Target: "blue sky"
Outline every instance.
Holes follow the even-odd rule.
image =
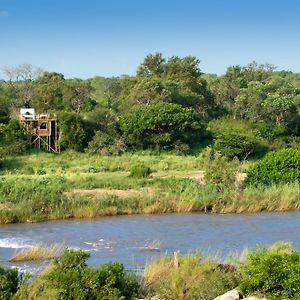
[[[0,66],[8,65],[12,66],[23,63],[30,63],[46,70],[64,73],[67,78],[75,77],[86,78],[96,75],[109,76],[117,76],[123,74],[134,74],[137,67],[148,53],[162,52],[166,57],[173,55],[183,56],[192,54],[201,60],[201,69],[205,72],[223,74],[228,66],[238,64],[244,65],[254,60],[260,63],[270,62],[282,69],[300,72],[300,0],[154,0],[0,0]],[[0,79],[4,75],[0,71]]]

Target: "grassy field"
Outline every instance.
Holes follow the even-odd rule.
[[[168,154],[152,155],[148,153],[127,154],[119,157],[95,156],[80,153],[66,152],[61,154],[39,153],[35,152],[28,155],[8,158],[2,162],[0,178],[0,224],[19,222],[35,222],[54,219],[77,218],[90,218],[108,215],[181,212],[214,212],[219,213],[242,212],[278,211],[296,210],[300,208],[300,183],[267,187],[248,187],[237,190],[233,188],[220,191],[216,186],[203,184],[203,159],[199,156],[180,156]],[[142,164],[150,168],[152,172],[150,176],[145,178],[136,178],[129,175],[132,165]]]

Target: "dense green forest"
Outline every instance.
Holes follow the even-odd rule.
[[[145,149],[157,151],[171,151],[184,154],[197,153],[204,147],[209,145],[229,158],[237,157],[241,160],[259,157],[269,151],[289,147],[300,147],[300,74],[284,71],[277,71],[274,66],[267,64],[260,65],[254,62],[244,66],[229,66],[224,75],[204,74],[201,70],[200,60],[193,56],[164,58],[161,53],[149,54],[137,69],[135,76],[125,76],[107,78],[98,76],[87,80],[75,79],[65,79],[63,74],[46,72],[30,65],[23,65],[5,68],[6,79],[0,82],[0,136],[1,156],[23,153],[29,148],[24,131],[17,120],[20,107],[33,107],[38,111],[58,114],[60,135],[59,142],[62,150],[70,149],[81,152],[98,153],[106,155],[118,155],[124,152]]]

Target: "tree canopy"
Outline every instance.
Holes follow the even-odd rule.
[[[60,143],[63,149],[73,149],[81,151],[89,147],[91,152],[110,153],[120,153],[127,149],[146,148],[169,149],[189,149],[195,141],[200,142],[207,138],[211,145],[229,157],[236,156],[243,158],[255,153],[258,145],[274,150],[283,147],[296,146],[300,137],[300,74],[284,71],[277,71],[273,65],[253,62],[245,66],[229,66],[224,75],[204,74],[199,59],[193,56],[172,56],[167,58],[161,53],[154,53],[146,56],[137,69],[135,77],[125,75],[109,78],[98,76],[86,80],[76,79],[66,79],[63,74],[55,72],[47,72],[28,64],[5,68],[6,80],[0,82],[0,121],[2,132],[10,132],[11,120],[15,119],[21,107],[34,107],[37,112],[51,112],[59,114]],[[248,125],[242,130],[227,131],[234,122]],[[5,135],[1,133],[0,142],[3,146]],[[219,120],[219,132],[215,130]],[[209,134],[204,134],[207,125]]]

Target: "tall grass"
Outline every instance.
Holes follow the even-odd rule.
[[[53,259],[51,258],[59,257],[63,252],[64,247],[60,244],[56,244],[49,246],[42,244],[37,244],[29,248],[23,249],[14,255],[10,258],[10,262],[20,262],[27,261],[44,260]]]
[[[222,212],[235,212],[239,213],[246,212],[274,211],[281,211],[300,210],[300,183],[295,182],[290,184],[275,185],[269,186],[260,186],[256,187],[254,186],[250,186],[244,189],[242,193],[237,197],[233,199],[231,205],[230,203],[222,209]]]
[[[173,257],[165,255],[155,259],[146,265],[144,272],[144,280],[145,284],[148,288],[150,294],[156,294],[159,298],[168,300],[213,299],[219,295],[235,287],[239,284],[239,277],[237,272],[229,272],[220,266],[218,262],[202,258],[202,254],[198,253],[177,256],[178,261],[175,265]]]
[[[16,222],[34,222],[53,219],[96,217],[107,215],[183,212],[235,212],[239,213],[248,212],[300,210],[300,183],[295,183],[283,185],[263,186],[249,186],[244,189],[238,189],[227,187],[221,191],[218,186],[211,183],[204,185],[198,183],[196,178],[185,178],[188,174],[200,168],[202,158],[191,156],[177,156],[164,153],[152,155],[151,153],[126,154],[119,157],[92,156],[87,154],[68,152],[57,154],[35,152],[30,155],[6,159],[0,178],[0,224]],[[155,172],[148,178],[135,178],[129,176],[131,166],[138,164],[145,165]],[[127,191],[122,194],[119,190]]]

